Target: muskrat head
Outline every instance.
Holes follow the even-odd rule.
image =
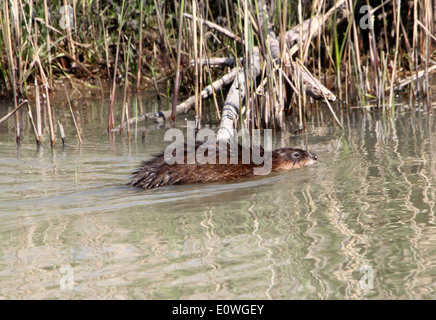
[[[286,170],[298,168],[314,164],[317,160],[317,156],[311,153],[304,150],[291,148],[284,148],[280,149],[274,150],[272,155],[273,159],[273,170]]]

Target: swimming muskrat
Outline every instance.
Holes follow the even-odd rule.
[[[221,164],[218,150],[216,153],[216,164],[206,163],[201,165],[196,158],[194,164],[188,164],[187,159],[188,155],[186,143],[184,146],[184,159],[183,163],[168,164],[164,157],[164,153],[157,154],[151,159],[143,162],[141,167],[133,173],[134,175],[128,185],[145,188],[153,188],[178,184],[201,183],[217,182],[217,181],[238,179],[255,175],[254,169],[262,169],[262,164],[256,164],[251,156],[252,154],[252,148],[248,148],[250,160],[244,162],[243,155],[244,148],[238,144],[238,163],[231,164],[230,159],[230,147],[228,147],[227,158],[227,164]],[[313,164],[317,161],[317,156],[309,152],[300,149],[290,148],[282,148],[271,151],[271,171],[295,169]],[[259,155],[263,158],[264,152],[260,146]],[[194,149],[197,151],[201,144],[197,142]]]

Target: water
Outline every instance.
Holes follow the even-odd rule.
[[[345,130],[336,127],[327,108],[309,118],[307,134],[297,137],[288,132],[274,133],[274,147],[295,146],[317,153],[319,161],[315,166],[232,182],[168,187],[151,190],[139,190],[126,186],[131,173],[141,161],[164,149],[168,143],[162,140],[168,125],[147,124],[145,141],[141,141],[142,128],[133,142],[116,134],[111,138],[106,134],[107,101],[96,98],[74,108],[82,132],[83,146],[78,144],[68,110],[62,100],[55,101],[57,118],[66,127],[68,146],[63,147],[58,136],[56,148],[50,149],[47,133],[43,147],[37,149],[33,141],[32,132],[23,112],[23,143],[16,147],[12,120],[0,127],[0,298],[11,299],[303,299],[436,299],[436,240],[435,197],[436,160],[435,145],[436,120],[424,111],[410,111],[397,108],[393,116],[374,111],[362,112],[354,109],[340,114]],[[149,96],[144,101],[145,109],[156,110],[156,104]],[[184,127],[187,116],[181,116],[177,126]],[[61,267],[71,266],[70,272],[61,273]],[[0,115],[8,111],[3,104]],[[74,282],[66,281],[68,274]]]

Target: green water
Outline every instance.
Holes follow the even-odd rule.
[[[345,130],[335,125],[327,108],[322,107],[307,119],[307,135],[295,136],[289,131],[273,134],[274,147],[292,146],[306,149],[318,155],[318,163],[310,167],[232,182],[168,187],[151,190],[139,190],[126,186],[131,173],[141,161],[164,149],[169,144],[162,139],[169,125],[148,124],[129,140],[118,135],[108,136],[106,126],[108,101],[88,100],[87,106],[79,105],[75,109],[84,144],[79,146],[68,109],[58,101],[56,115],[66,128],[68,146],[62,147],[59,135],[56,146],[51,149],[46,131],[44,145],[37,149],[25,112],[22,116],[23,140],[19,148],[15,143],[13,119],[0,127],[0,298],[11,299],[108,299],[436,299],[436,239],[435,196],[436,162],[435,143],[436,121],[423,110],[397,107],[393,116],[374,111],[349,110],[339,114]],[[62,266],[71,266],[69,287],[61,287],[66,275],[60,271]],[[150,97],[144,99],[144,108],[155,111],[157,103]],[[183,128],[192,114],[179,117],[178,127]],[[12,106],[1,105],[0,114],[5,114]],[[366,282],[362,268],[372,268]],[[145,127],[145,141],[140,139]]]

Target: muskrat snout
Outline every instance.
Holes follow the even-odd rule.
[[[314,160],[317,161],[317,155],[309,152],[310,157]]]

